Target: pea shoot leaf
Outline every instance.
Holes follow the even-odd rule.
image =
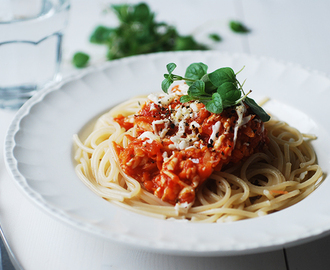
[[[83,52],[78,52],[74,54],[72,61],[75,67],[79,68],[83,68],[84,67],[87,65],[90,58],[89,55]]]
[[[177,66],[175,63],[171,63],[167,64],[166,68],[167,68],[168,73],[171,74]]]
[[[209,38],[216,42],[220,42],[222,40],[221,36],[215,33],[211,33],[213,34],[209,34]]]
[[[165,78],[162,82],[161,86],[162,90],[166,93],[168,93],[168,90],[171,85],[173,82],[173,80],[169,78]]]
[[[246,97],[245,100],[246,104],[250,107],[253,112],[258,115],[263,122],[267,122],[270,118],[270,116],[264,111],[262,107],[261,107],[252,99],[248,97]]]
[[[197,97],[202,96],[206,94],[204,90],[205,90],[205,83],[203,81],[199,80],[198,80],[194,82],[193,83],[189,88],[188,93],[189,96],[193,97]]]
[[[223,110],[223,102],[221,97],[219,93],[218,94],[217,92],[212,95],[212,100],[207,103],[206,105],[206,109],[211,112],[216,114],[220,114]]]
[[[136,21],[144,22],[148,22],[148,20],[153,19],[153,15],[150,12],[149,6],[148,5],[144,3],[139,3],[141,4],[137,4],[133,10],[132,15],[132,17],[134,17]]]
[[[194,98],[189,96],[190,95],[183,95],[182,97],[181,95],[180,102],[183,103],[184,103],[194,100]]]
[[[166,66],[168,73],[169,74],[164,74],[164,78],[165,78],[162,82],[161,86],[163,91],[166,93],[168,93],[168,90],[171,85],[174,81],[174,80],[181,79],[181,77],[177,78],[177,76],[176,75],[172,75],[172,73],[177,66],[175,63],[170,63]]]
[[[203,63],[192,63],[192,64],[188,66],[185,73],[185,77],[191,79],[196,80],[200,80],[207,72],[208,66]],[[189,85],[190,85],[193,83],[189,81],[185,82]]]
[[[194,50],[205,50],[207,47],[204,45],[197,43],[193,37],[194,36],[188,35],[190,36],[177,36],[174,43],[174,47],[173,50],[175,51]]]
[[[236,76],[233,70],[229,67],[225,67],[216,70],[208,75],[210,81],[214,86],[218,87],[222,84],[226,82],[230,82],[235,83],[236,81]]]
[[[225,82],[218,87],[217,92],[226,100],[233,102],[237,100],[241,97],[241,91],[237,89],[236,85],[234,83],[230,82]]]
[[[209,74],[205,74],[201,79],[205,84],[205,92],[209,94],[211,94],[218,88],[212,84],[209,79]]]
[[[94,31],[90,37],[90,41],[91,43],[100,44],[107,44],[108,41],[110,36],[114,31],[114,29],[110,28],[101,25],[97,27],[96,27]]]

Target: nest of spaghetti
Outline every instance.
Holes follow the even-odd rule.
[[[225,222],[257,217],[275,212],[288,207],[300,201],[310,194],[321,182],[323,174],[311,144],[314,136],[303,134],[284,122],[272,119],[264,123],[243,101],[237,106],[225,109],[221,114],[214,114],[207,111],[204,104],[198,101],[180,102],[180,98],[187,90],[184,84],[173,88],[169,94],[154,94],[147,97],[137,97],[118,105],[98,119],[92,132],[83,142],[75,134],[74,139],[78,147],[75,157],[77,162],[76,171],[78,176],[90,189],[101,197],[115,204],[135,212],[164,219],[180,219],[197,222]]]

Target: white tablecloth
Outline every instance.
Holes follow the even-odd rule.
[[[77,230],[53,218],[35,206],[19,189],[6,171],[3,155],[0,155],[0,219],[9,242],[24,268],[33,270],[54,269],[178,269],[289,269],[328,269],[330,258],[327,253],[330,247],[330,237],[324,237],[298,246],[284,247],[272,252],[229,257],[195,258],[154,254],[108,242]],[[210,44],[214,49],[231,52],[242,52],[274,58],[286,62],[291,62],[329,74],[330,44],[329,32],[330,24],[330,1],[318,1],[252,0],[248,1],[238,0],[182,0],[178,1],[168,0],[148,1],[157,16],[157,20],[176,25],[180,33],[185,34],[194,33],[199,41]],[[71,17],[64,41],[64,58],[62,70],[64,78],[77,71],[70,64],[73,53],[77,51],[84,51],[91,54],[91,63],[95,64],[104,61],[105,48],[88,43],[88,38],[93,29],[99,24],[114,25],[116,21],[114,15],[101,13],[110,1],[72,0]],[[229,19],[237,19],[243,21],[253,31],[247,35],[232,34],[227,25]],[[6,131],[16,111],[0,110],[0,142],[4,141]],[[219,33],[224,40],[216,45],[206,38],[208,33]],[[3,153],[3,143],[0,143],[0,152]],[[121,3],[124,1],[113,1],[110,3]]]

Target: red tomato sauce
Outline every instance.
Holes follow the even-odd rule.
[[[134,122],[119,114],[115,119],[124,129],[136,128],[137,137],[126,135],[129,141],[129,145],[125,148],[115,143],[114,146],[120,161],[120,165],[125,173],[140,182],[143,188],[165,201],[172,204],[181,203],[190,203],[194,202],[196,191],[209,177],[215,171],[221,170],[224,166],[234,164],[248,157],[254,153],[263,150],[269,140],[262,121],[245,105],[246,110],[243,116],[250,119],[247,123],[237,128],[235,136],[235,128],[239,117],[234,107],[225,109],[221,114],[214,114],[207,111],[202,103],[194,103],[192,108],[189,103],[181,104],[178,96],[166,105],[159,104],[149,101],[143,105],[141,109],[134,117]],[[187,118],[181,120],[180,112],[185,110],[190,113],[181,115]],[[152,138],[143,136],[151,133],[155,134]]]

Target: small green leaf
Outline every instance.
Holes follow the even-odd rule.
[[[222,102],[223,104],[222,98],[219,94],[219,92],[218,94],[217,92],[213,94],[212,97],[213,100],[216,106],[219,107],[219,108],[222,112],[223,108]]]
[[[216,42],[220,42],[222,40],[221,36],[215,33],[211,33],[210,35],[209,33],[209,38]]]
[[[175,63],[170,63],[166,65],[167,70],[169,74],[171,74],[177,66]]]
[[[233,20],[229,22],[229,25],[232,31],[236,33],[247,33],[251,31],[242,23],[238,21],[233,21]]]
[[[133,14],[132,14],[136,21],[144,22],[144,21],[148,19],[150,15],[150,11],[148,5],[144,3],[140,3],[135,6],[134,7]]]
[[[185,103],[193,100],[193,98],[188,95],[183,95],[182,97],[181,95],[180,101],[181,103]]]
[[[218,87],[217,91],[221,96],[223,100],[226,100],[230,102],[233,102],[237,100],[241,97],[241,91],[237,89],[236,84],[231,82],[225,82]]]
[[[108,41],[110,36],[114,31],[114,29],[110,28],[101,25],[97,27],[96,27],[94,31],[91,35],[89,40],[90,40],[91,43],[100,44],[106,44]]]
[[[244,101],[251,109],[254,113],[258,115],[263,122],[266,122],[270,120],[270,116],[264,111],[262,107],[261,107],[252,99],[248,97],[246,97]]]
[[[209,79],[209,75],[208,77],[209,74],[205,74],[201,79],[205,84],[205,92],[209,94],[211,94],[218,88],[212,84]]]
[[[206,94],[204,90],[205,90],[205,83],[203,81],[199,80],[197,80],[189,87],[188,91],[188,95],[192,97],[197,97],[202,96]]]
[[[88,62],[90,57],[89,56],[89,55],[83,52],[78,52],[74,54],[72,61],[75,67],[80,68],[82,68],[86,66]]]
[[[168,90],[171,85],[173,82],[174,81],[169,78],[166,78],[162,81],[161,86],[162,90],[166,93],[168,93]]]
[[[207,103],[206,105],[206,109],[211,112],[216,114],[220,114],[223,110],[223,106],[221,96],[220,97],[219,93],[214,93],[212,96],[212,100]]]
[[[189,79],[196,80],[200,80],[207,72],[208,66],[203,63],[199,62],[201,63],[193,63],[187,67],[185,74],[185,77]],[[189,85],[192,85],[193,82],[187,81],[185,82]]]
[[[216,113],[218,109],[213,100],[210,101],[205,104],[205,108],[208,109],[206,110],[212,113]]]
[[[204,45],[200,44],[199,45],[196,41],[193,36],[177,36],[174,43],[174,49],[175,51],[194,50],[205,50],[208,48]]]
[[[235,83],[236,81],[236,76],[233,70],[229,67],[225,67],[216,70],[208,75],[209,79],[214,86],[219,87],[222,83],[229,82]]]
[[[128,23],[130,20],[129,10],[130,6],[127,4],[114,4],[116,5],[111,5],[112,11],[113,9],[116,13],[117,17],[121,22],[126,23],[124,22]]]

